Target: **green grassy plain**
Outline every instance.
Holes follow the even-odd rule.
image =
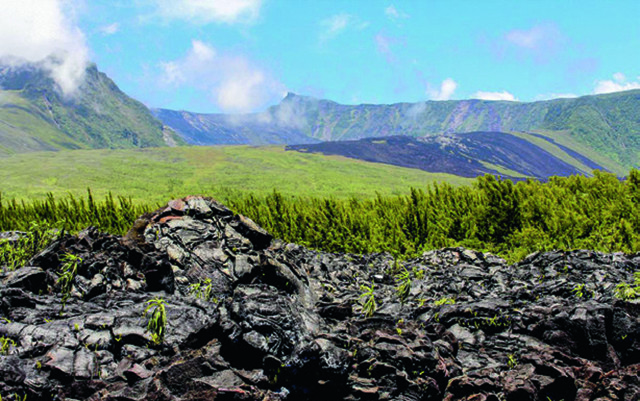
[[[88,187],[98,199],[110,192],[115,196],[131,197],[135,203],[163,203],[173,198],[195,194],[209,195],[223,200],[250,193],[261,195],[277,190],[284,195],[345,198],[354,197],[362,199],[383,195],[398,195],[408,193],[411,187],[422,188],[433,182],[447,182],[454,185],[469,185],[473,180],[448,174],[439,174],[345,158],[285,151],[281,146],[254,147],[248,146],[227,146],[223,147],[190,147],[105,150],[81,150],[16,154],[0,159],[0,192],[4,199],[31,200],[44,198],[49,191],[57,197],[72,194],[76,196],[85,196]]]

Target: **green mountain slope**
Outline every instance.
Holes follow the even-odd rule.
[[[246,142],[275,127],[288,133],[288,137],[280,139],[285,143],[291,144],[346,140],[397,135],[407,135],[419,137],[450,133],[464,133],[477,131],[496,132],[539,133],[560,145],[577,152],[618,174],[625,174],[630,168],[640,166],[640,89],[626,92],[527,103],[517,102],[473,100],[447,101],[431,101],[416,103],[400,103],[388,105],[344,105],[331,101],[288,93],[281,103],[263,112],[241,116],[207,115],[183,112],[179,116],[169,111],[155,110],[156,114],[163,122],[182,134],[188,142],[201,144],[230,143],[229,135],[239,132],[240,126]],[[215,129],[198,123],[204,118],[215,122]],[[524,138],[538,144],[546,140],[526,134]]]
[[[64,196],[68,193],[84,196],[89,186],[99,198],[111,191],[115,195],[131,196],[135,201],[164,202],[168,199],[194,194],[210,195],[222,199],[232,193],[268,194],[276,190],[287,195],[350,198],[371,198],[377,195],[406,194],[410,187],[424,188],[429,183],[445,181],[456,185],[470,184],[473,180],[449,174],[433,174],[421,170],[360,161],[341,157],[287,152],[280,146],[257,147],[243,146],[221,147],[190,147],[102,150],[82,150],[51,152],[36,152],[13,155],[3,158],[0,176],[2,198],[41,199],[48,192]],[[34,165],[43,166],[33,170]]]
[[[123,148],[161,146],[183,143],[182,139],[172,131],[165,129],[143,104],[127,96],[104,74],[93,65],[86,69],[85,80],[73,98],[66,98],[61,95],[48,75],[36,66],[10,67],[0,67],[0,155],[42,150],[93,148]]]

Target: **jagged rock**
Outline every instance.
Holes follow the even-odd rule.
[[[26,267],[0,276],[0,336],[14,341],[0,357],[0,396],[27,394],[27,399],[150,400],[370,400],[631,400],[640,398],[640,304],[613,298],[616,284],[631,281],[640,264],[640,256],[583,251],[534,253],[513,266],[496,256],[461,248],[449,248],[429,252],[397,266],[388,254],[348,255],[322,253],[274,240],[251,220],[235,214],[211,198],[191,197],[170,201],[166,207],[141,217],[123,239],[90,229],[56,240]],[[63,256],[70,253],[81,258],[70,297],[63,302],[57,280]],[[142,315],[152,299],[162,299],[167,322],[161,344],[154,342],[148,325],[153,309]],[[394,275],[403,268],[411,273],[411,287],[400,300]],[[362,285],[373,285],[376,308],[365,317]]]
[[[21,288],[36,294],[43,292],[47,289],[47,277],[44,271],[40,267],[25,266],[7,274],[6,278],[2,282],[3,285],[10,288]]]

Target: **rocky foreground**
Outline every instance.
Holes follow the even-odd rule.
[[[3,400],[125,400],[615,400],[640,399],[640,305],[613,297],[616,284],[633,282],[633,273],[640,267],[640,256],[583,251],[537,253],[512,266],[496,256],[459,248],[428,252],[419,258],[396,264],[389,255],[346,255],[322,253],[277,241],[248,219],[207,198],[191,197],[170,202],[168,206],[138,220],[126,237],[115,237],[91,229],[56,241],[22,269],[0,275],[0,393]],[[161,304],[166,312],[166,324],[149,328],[149,320]]]

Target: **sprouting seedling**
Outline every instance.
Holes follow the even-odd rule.
[[[407,298],[410,293],[411,289],[412,282],[410,273],[407,269],[403,269],[403,271],[395,275],[397,286],[396,291],[399,298],[403,301]]]
[[[207,301],[214,300],[212,301],[217,302],[217,299],[213,297],[213,288],[212,281],[209,277],[203,281],[189,285],[190,290],[190,294],[195,296],[196,298],[200,298]]]
[[[163,298],[155,298],[147,301],[147,306],[144,311],[143,317],[147,315],[147,313],[151,311],[147,325],[147,330],[151,335],[151,339],[154,344],[161,344],[164,339],[166,324],[167,320],[164,302]]]
[[[577,297],[582,298],[584,294],[583,293],[584,288],[585,284],[576,284],[576,285],[572,291]]]
[[[67,301],[70,295],[74,280],[77,274],[78,265],[82,262],[82,258],[76,255],[69,253],[65,253],[62,258],[62,264],[60,268],[59,278],[58,278],[57,282],[60,286],[62,295],[62,306],[60,312],[62,315]]]
[[[434,305],[437,306],[439,306],[447,304],[455,304],[455,299],[447,297],[444,297],[434,301]]]
[[[402,327],[404,323],[404,319],[399,319],[397,323],[396,324],[396,331],[399,336],[402,336],[403,332]]]
[[[2,336],[1,338],[0,336],[0,355],[7,355],[11,346],[15,347],[17,345],[15,341],[10,338]]]
[[[362,312],[364,316],[369,317],[373,316],[377,307],[375,299],[374,288],[375,290],[375,285],[372,281],[371,286],[361,285],[360,289],[364,292],[359,296],[365,300],[362,306]]]

